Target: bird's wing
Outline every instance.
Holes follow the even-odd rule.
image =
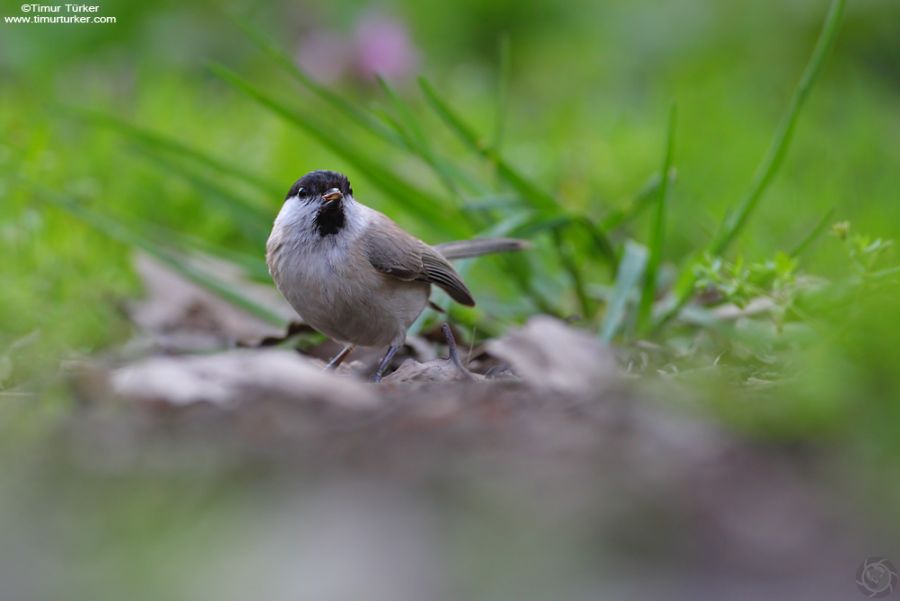
[[[377,214],[377,222],[370,225],[363,236],[364,248],[368,260],[377,271],[404,281],[421,281],[435,284],[443,289],[452,298],[465,306],[474,306],[475,302],[468,288],[447,260],[431,247],[407,233],[385,216]]]

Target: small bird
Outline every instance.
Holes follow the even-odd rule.
[[[349,179],[338,171],[317,170],[306,174],[290,188],[267,242],[267,266],[277,288],[306,323],[344,346],[326,367],[335,368],[358,346],[388,347],[372,378],[379,382],[394,355],[404,343],[408,329],[428,304],[432,283],[441,288],[454,300],[466,306],[476,305],[472,294],[448,260],[472,257],[494,252],[521,250],[529,246],[525,241],[504,238],[476,239],[449,243],[433,247],[412,236],[383,214],[355,200]]]

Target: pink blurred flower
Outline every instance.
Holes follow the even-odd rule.
[[[413,75],[418,65],[418,54],[410,38],[408,30],[403,22],[389,17],[370,15],[360,20],[355,29],[355,68],[360,75],[367,78],[372,78],[377,74],[389,79],[403,79]]]
[[[331,83],[348,75],[370,80],[377,74],[393,80],[400,80],[413,76],[418,66],[418,53],[412,42],[407,28],[402,21],[379,15],[368,15],[360,19],[356,24],[349,40],[332,30],[312,30],[303,34],[297,49],[296,59],[298,66],[322,83]]]

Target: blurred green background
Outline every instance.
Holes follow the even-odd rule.
[[[499,207],[482,220],[486,227],[505,218],[502,199],[510,191],[444,127],[425,102],[414,78],[424,73],[453,108],[485,139],[496,140],[505,159],[565,209],[598,220],[630,205],[637,194],[658,173],[666,138],[666,115],[673,100],[680,106],[675,134],[677,180],[670,187],[661,287],[671,286],[672,268],[710,241],[724,215],[747,188],[809,55],[827,8],[823,2],[800,0],[785,2],[546,2],[265,3],[256,4],[104,2],[101,14],[117,17],[115,25],[3,25],[0,41],[0,119],[4,134],[0,143],[0,239],[4,285],[0,289],[0,349],[9,349],[3,374],[6,388],[52,385],[60,361],[82,357],[130,337],[120,303],[141,293],[128,248],[42,201],[36,190],[42,188],[140,229],[161,226],[261,261],[267,225],[293,180],[314,167],[348,172],[360,200],[379,208],[432,243],[481,230],[458,224],[451,209],[429,202],[415,210],[366,171],[214,75],[209,66],[219,64],[311,119],[325,135],[346,141],[421,190],[441,190],[440,182],[422,161],[353,126],[289,76],[237,26],[248,23],[351,106],[389,112],[395,106],[371,76],[382,72],[438,150],[472,173]],[[729,256],[760,262],[799,243],[823,218],[851,222],[853,230],[888,240],[897,238],[900,221],[898,66],[898,5],[892,1],[850,2],[834,49],[802,115],[788,158]],[[866,370],[877,369],[895,385],[888,349],[897,320],[891,302],[862,293],[854,301],[853,324],[842,304],[818,345],[792,341],[790,360],[819,367],[828,384],[813,378],[811,398],[796,411],[835,423],[845,418],[851,393],[878,380]],[[469,276],[480,293],[482,323],[510,324],[541,310],[501,273],[505,264],[491,258],[473,265]],[[194,168],[181,154],[167,155],[139,136],[72,109],[110,116],[253,175],[263,183],[255,187],[227,173]],[[542,234],[530,263],[542,265],[535,285],[565,316],[579,313],[565,271],[551,254],[552,241]],[[835,237],[824,236],[803,256],[803,270],[832,280],[847,276],[847,254]],[[610,275],[595,251],[581,244],[576,257],[591,285],[610,286]],[[628,236],[646,242],[650,219],[643,215],[611,234],[618,245]],[[16,3],[4,2],[3,16],[22,14]],[[258,220],[252,224],[240,213],[249,209]]]
[[[353,166],[211,75],[207,65],[219,62],[282,99],[295,104],[376,154],[384,151],[376,141],[342,123],[274,66],[226,16],[239,15],[319,74],[345,99],[366,106],[387,106],[384,95],[358,65],[367,54],[384,52],[389,79],[427,120],[413,76],[425,73],[477,130],[488,137],[495,128],[501,37],[509,39],[510,81],[503,112],[503,152],[509,161],[565,206],[599,217],[627,202],[659,170],[669,103],[679,102],[676,147],[677,183],[672,187],[666,258],[673,262],[711,239],[725,211],[745,190],[811,50],[826,7],[817,1],[715,3],[699,1],[665,2],[589,2],[351,3],[267,3],[263,6],[223,5],[211,2],[137,4],[111,1],[102,5],[103,14],[117,16],[118,23],[106,26],[4,25],[0,43],[3,196],[2,237],[6,285],[0,293],[5,344],[40,327],[42,356],[57,357],[61,351],[89,351],[128,334],[113,309],[116,300],[138,293],[124,248],[37,202],[25,187],[4,177],[12,172],[115,214],[158,223],[261,255],[259,239],[249,242],[234,218],[181,174],[149,159],[118,133],[71,117],[61,107],[89,107],[246,168],[285,188],[306,171],[322,167],[347,171],[359,196],[435,243],[441,227],[426,230]],[[897,16],[896,2],[850,2],[835,50],[803,115],[788,159],[736,249],[750,259],[761,259],[802,239],[828,209],[872,236],[895,239],[900,217],[898,189]],[[434,180],[420,163],[396,153],[384,160],[397,172],[428,187]],[[811,272],[827,271],[841,257],[837,245],[824,243],[808,256]],[[275,213],[282,197],[250,191],[251,199]],[[17,4],[4,2],[3,16],[19,13]],[[448,153],[462,154],[447,135]],[[378,48],[378,34],[391,39]],[[634,226],[640,240],[647,226]]]
[[[44,188],[136,227],[162,226],[261,259],[265,234],[235,213],[232,193],[273,219],[289,186],[306,171],[324,167],[347,172],[359,199],[382,210],[431,243],[455,237],[447,222],[424,219],[336,152],[214,75],[209,65],[221,64],[370,154],[389,169],[425,190],[441,190],[441,183],[423,162],[350,125],[260,51],[234,21],[252,25],[320,81],[354,106],[390,111],[392,103],[371,75],[380,71],[424,126],[433,145],[486,183],[491,195],[509,192],[488,166],[473,157],[429,109],[415,80],[425,74],[451,106],[487,140],[502,132],[502,156],[566,209],[599,219],[629,205],[661,167],[669,106],[678,102],[674,163],[678,176],[670,188],[664,267],[670,270],[711,240],[727,210],[745,192],[815,43],[827,6],[822,0],[516,1],[280,2],[242,3],[102,0],[100,13],[118,18],[109,25],[0,25],[0,351],[3,357],[0,385],[6,397],[37,390],[27,401],[42,416],[66,411],[57,367],[128,340],[132,329],[119,307],[141,293],[130,249],[46,202],[35,190]],[[763,261],[801,241],[827,213],[876,239],[900,239],[900,3],[890,0],[850,1],[835,46],[803,112],[785,163],[729,256]],[[779,359],[788,362],[792,377],[776,390],[753,391],[750,403],[732,403],[738,394],[728,380],[713,382],[710,407],[731,423],[764,435],[811,438],[854,450],[852,457],[873,461],[896,457],[900,413],[896,337],[900,327],[895,287],[851,298],[825,315],[828,327],[789,341]],[[502,273],[505,264],[492,260],[472,265],[470,275],[482,306],[479,319],[507,326],[539,310]],[[234,177],[196,168],[73,108],[108,115],[259,175],[272,193]],[[848,277],[847,253],[837,238],[825,234],[803,257],[803,270],[832,280]],[[574,292],[558,293],[565,271],[544,253],[553,243],[541,237],[536,262],[545,264],[537,287],[562,296],[563,313],[577,313]],[[650,219],[642,215],[612,236],[617,244],[629,237],[646,241]],[[611,284],[605,265],[581,247],[587,275],[600,286]],[[17,1],[1,0],[0,16],[21,15]],[[11,421],[17,435],[36,424]],[[502,205],[489,218],[502,220]],[[15,451],[15,435],[3,443]]]

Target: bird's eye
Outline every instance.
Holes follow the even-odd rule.
[[[297,193],[299,194],[297,195],[303,195],[305,191],[305,189],[304,187],[300,187]]]

